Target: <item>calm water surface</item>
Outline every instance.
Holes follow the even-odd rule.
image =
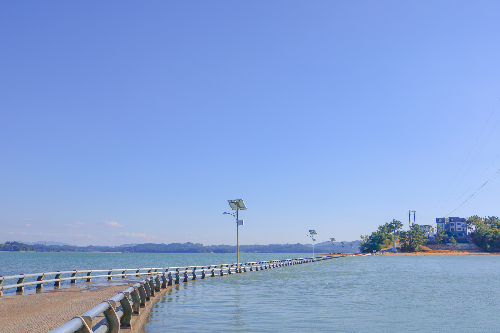
[[[170,330],[188,332],[200,331],[239,332],[295,332],[299,331],[322,332],[500,332],[500,325],[496,307],[500,296],[500,256],[440,257],[377,257],[352,257],[230,276],[183,284],[170,292],[156,305],[143,332],[150,333],[165,332]]]
[[[500,326],[496,308],[500,295],[500,256],[428,257],[350,257],[268,270],[195,281],[183,284],[169,292],[156,305],[143,332],[150,333],[171,331],[270,332],[300,331],[323,332],[500,332]],[[64,270],[179,266],[183,265],[228,263],[235,262],[235,254],[132,254],[110,253],[0,253],[0,275],[9,275]],[[309,254],[242,254],[241,261],[254,261],[304,257]]]

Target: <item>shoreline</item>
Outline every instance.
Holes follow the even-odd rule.
[[[500,253],[479,252],[459,251],[448,251],[444,252],[439,251],[441,252],[423,252],[403,253],[399,253],[385,252],[380,255],[385,256],[473,256],[496,255],[500,255]]]

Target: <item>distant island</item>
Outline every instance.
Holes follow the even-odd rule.
[[[203,244],[190,242],[184,243],[158,244],[151,243],[139,244],[127,244],[119,246],[91,246],[55,245],[39,244],[26,244],[14,241],[0,244],[0,251],[17,252],[25,251],[26,252],[110,252],[133,253],[236,253],[236,246],[230,245],[210,245],[204,246]],[[305,245],[298,243],[296,244],[280,244],[258,245],[240,245],[240,253],[312,253],[312,244]],[[351,242],[325,242],[316,244],[314,249],[316,253],[359,253],[359,241]]]

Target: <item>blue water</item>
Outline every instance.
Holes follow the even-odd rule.
[[[183,284],[170,292],[156,305],[143,331],[148,333],[165,332],[169,330],[188,332],[202,331],[235,332],[296,332],[300,331],[319,332],[499,332],[500,326],[496,306],[500,297],[500,256],[471,256],[467,257],[351,257],[211,279]]]
[[[236,255],[212,253],[204,254],[184,254],[116,253],[81,253],[61,252],[57,253],[13,252],[0,252],[0,276],[9,276],[21,274],[78,270],[123,269],[152,268],[161,268],[194,265],[225,264],[236,262]],[[307,257],[311,254],[250,254],[240,253],[240,261],[259,261],[303,257]],[[117,285],[134,282],[134,277],[129,276],[125,281],[116,277],[110,284]],[[36,292],[35,284],[25,288],[25,294],[31,294]],[[15,288],[3,290],[5,296],[15,295]],[[93,284],[99,285],[107,278],[92,278]],[[17,283],[17,278],[4,281],[3,286]],[[53,283],[44,284],[44,291],[54,289]],[[69,281],[61,282],[61,288],[68,288],[72,286]],[[76,287],[86,287],[84,280],[78,280]],[[24,282],[36,281],[36,277],[27,277]],[[45,276],[45,280],[55,278],[55,274]],[[63,278],[71,277],[71,274],[64,274]],[[97,273],[102,275],[107,273]]]
[[[8,276],[12,275],[73,270],[146,268],[157,268],[173,266],[220,264],[236,263],[236,256],[233,252],[229,254],[209,253],[196,254],[186,253],[103,253],[41,252],[0,252],[0,276]],[[310,257],[312,254],[297,254],[293,253],[281,254],[268,254],[240,253],[240,261],[257,261],[305,257]]]
[[[500,332],[500,324],[496,308],[500,295],[500,256],[428,257],[349,257],[255,272],[229,275],[182,284],[170,291],[156,304],[144,329],[148,333],[172,331],[194,332],[203,331],[238,332],[242,331],[285,332],[296,331],[327,332]],[[8,275],[60,270],[158,267],[226,263],[235,262],[235,254],[132,254],[110,253],[0,253],[0,275]],[[242,254],[241,261],[257,261],[301,257],[307,254]]]

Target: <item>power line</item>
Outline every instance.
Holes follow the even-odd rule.
[[[469,158],[469,157],[476,146],[485,129],[489,123],[490,120],[497,107],[500,102],[500,99],[498,99],[485,124],[481,130],[481,131],[469,152],[466,158],[455,175],[451,182],[443,193],[440,199],[436,201],[435,205],[430,210],[434,210],[438,204],[440,202],[451,187],[457,177],[465,164]],[[448,199],[443,203],[439,210],[441,210],[451,197],[454,192],[455,192],[456,188],[455,189]],[[489,137],[491,136],[491,132],[490,131],[490,135],[486,141],[488,141]],[[468,170],[470,170],[470,166],[466,173],[467,175]],[[481,151],[484,146],[484,143],[481,149]],[[462,179],[460,182],[464,179],[462,177]],[[476,159],[474,159],[473,164],[475,160]],[[497,123],[498,125],[498,120]],[[477,154],[476,157],[477,159]]]
[[[470,196],[461,204],[456,208],[448,214],[446,215],[449,216],[463,205],[476,194],[487,184],[495,178],[499,174],[500,170],[499,168],[496,173],[481,186]]]
[[[455,192],[464,179],[466,175],[467,175],[471,168],[474,164],[477,158],[486,144],[500,121],[500,117],[495,124],[493,128],[478,152],[475,157],[471,164],[470,163],[469,167],[453,191],[450,195],[450,196],[443,205],[444,206]],[[457,201],[459,200],[458,198]]]

